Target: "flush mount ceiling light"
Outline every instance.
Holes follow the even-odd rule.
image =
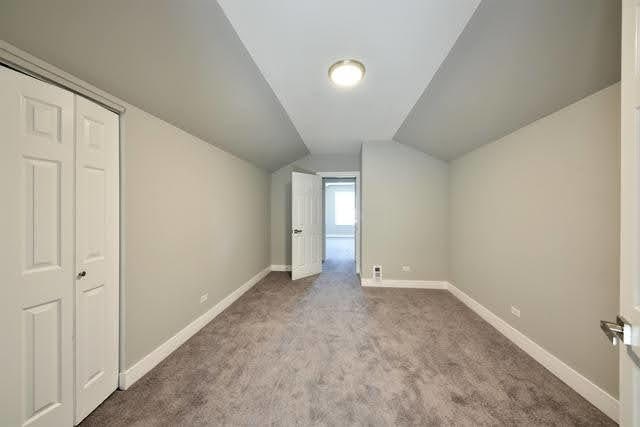
[[[360,62],[353,59],[349,59],[345,60],[342,60],[335,63],[329,68],[329,79],[335,84],[342,87],[352,87],[359,83],[363,78],[365,74],[365,66]]]

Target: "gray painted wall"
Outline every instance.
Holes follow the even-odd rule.
[[[362,277],[370,279],[373,265],[381,264],[383,268],[383,278],[390,279],[423,280],[447,280],[449,263],[448,236],[448,166],[446,162],[436,159],[417,150],[395,142],[367,142],[362,145],[362,226],[361,230],[362,248]],[[402,265],[408,265],[413,269],[409,272],[402,272]]]
[[[456,286],[612,395],[618,396],[618,350],[609,345],[598,327],[599,319],[614,319],[618,311],[619,221],[619,166],[620,86],[616,84],[454,161],[451,165],[451,280]],[[514,317],[509,311],[512,305],[521,309],[521,318]]]
[[[276,171],[271,174],[271,186],[270,190],[271,206],[271,265],[291,265],[291,244],[290,240],[291,220],[291,172],[295,171],[316,173],[317,172],[333,172],[360,171],[360,160],[359,155],[348,156],[342,155],[309,155]]]
[[[347,182],[351,181],[352,185],[325,186],[324,199],[325,219],[324,230],[326,235],[341,236],[355,236],[355,225],[338,225],[335,221],[335,193],[339,191],[349,191],[355,194],[355,179],[350,180],[325,180],[325,183],[338,181]],[[354,209],[355,207],[355,197],[354,199]]]
[[[126,350],[123,368],[128,368],[235,290],[260,271],[269,265],[269,173],[196,138],[130,105],[125,115],[124,179],[122,183],[124,201],[123,224],[125,228],[123,239],[125,258],[123,268],[125,311],[124,333]],[[200,305],[199,298],[207,292],[207,302]]]

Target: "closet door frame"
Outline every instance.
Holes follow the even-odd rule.
[[[119,119],[117,183],[117,190],[118,214],[116,218],[118,233],[116,240],[116,277],[118,296],[118,381],[120,389],[125,389],[124,379],[122,374],[126,369],[126,362],[125,309],[126,303],[125,296],[126,282],[122,273],[125,268],[125,256],[126,246],[123,238],[126,227],[123,215],[126,197],[125,190],[122,185],[126,175],[125,167],[126,143],[124,130],[126,126],[127,117],[126,112],[126,103],[122,100],[54,66],[22,50],[3,40],[0,40],[0,64],[17,71],[84,97],[117,114]]]

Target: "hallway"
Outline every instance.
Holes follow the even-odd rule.
[[[355,273],[355,243],[353,237],[326,237],[326,247],[325,260],[323,266],[323,272],[332,272]]]

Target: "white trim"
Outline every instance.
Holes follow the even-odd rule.
[[[396,288],[404,288],[427,289],[435,289],[446,290],[449,284],[445,281],[435,281],[413,280],[383,280],[379,282],[374,281],[372,278],[361,278],[361,286],[366,287]]]
[[[619,418],[620,407],[618,400],[532,340],[463,292],[448,282],[448,290],[456,297],[521,349],[532,357],[557,377],[612,419],[617,422]]]
[[[119,373],[119,388],[125,390],[146,374],[190,338],[261,280],[271,271],[271,267],[267,267],[261,271],[202,315],[166,341],[126,371]]]
[[[345,171],[341,172],[317,172],[317,175],[322,177],[325,178],[358,178],[360,175],[360,171]]]
[[[119,269],[118,273],[119,283],[119,355],[118,372],[126,365],[126,335],[127,331],[126,324],[126,286],[127,286],[125,273],[126,269],[126,259],[127,241],[125,240],[127,223],[125,214],[126,210],[126,166],[126,148],[125,139],[127,118],[127,114],[124,113],[119,116],[119,186],[119,232],[118,236],[119,250]]]
[[[3,40],[0,40],[0,64],[4,64],[8,66],[31,76],[48,82],[66,89],[90,99],[119,114],[124,113],[126,109],[123,101],[81,80],[62,70],[47,63],[24,51],[10,44]]]
[[[351,234],[350,235],[342,234],[325,234],[325,237],[328,238],[354,238],[355,236]]]
[[[335,171],[333,172],[317,172],[317,175],[326,178],[354,178],[355,182],[356,192],[355,196],[356,202],[356,220],[354,225],[355,231],[355,254],[356,274],[361,274],[361,217],[362,219],[361,210],[361,184],[360,182],[361,178],[360,171]],[[324,217],[325,211],[323,202],[323,210],[322,214],[323,220],[323,233],[324,231]],[[324,259],[324,247],[325,243],[323,238],[323,261]],[[324,187],[323,189],[323,201],[324,199]]]
[[[291,266],[289,265],[271,265],[270,267],[271,271],[282,272],[286,272],[291,271]]]

